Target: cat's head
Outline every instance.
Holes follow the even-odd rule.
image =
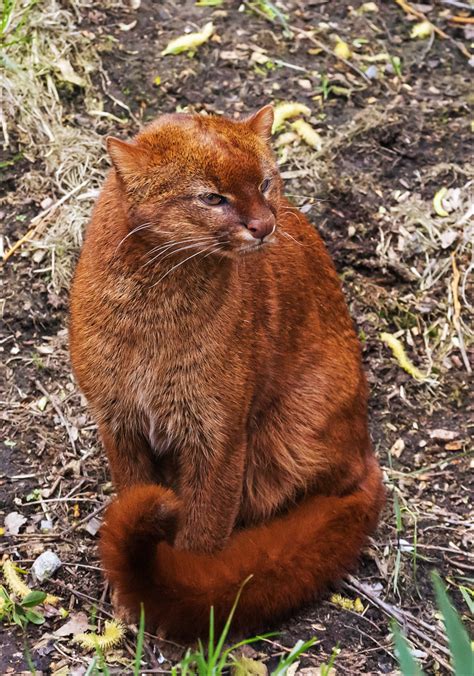
[[[275,160],[268,143],[273,121],[272,106],[266,106],[246,120],[233,121],[223,117],[185,114],[163,115],[143,130],[129,143],[113,138],[107,138],[108,149],[118,178],[117,184],[127,205],[131,230],[136,228],[136,236],[177,244],[170,252],[188,247],[191,254],[193,249],[234,256],[245,251],[261,249],[275,238],[276,218],[281,182]]]

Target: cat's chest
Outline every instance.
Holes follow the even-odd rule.
[[[130,407],[135,411],[141,430],[157,455],[168,455],[172,450],[190,446],[198,447],[224,433],[224,427],[230,423],[226,402],[228,397],[243,407],[246,387],[238,375],[242,373],[236,360],[225,355],[225,350],[208,350],[205,345],[198,346],[194,340],[185,346],[181,345],[172,349],[142,351],[139,357],[130,360],[123,388],[127,395]]]

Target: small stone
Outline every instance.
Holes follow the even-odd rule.
[[[303,89],[307,91],[311,91],[312,87],[312,84],[310,80],[305,78],[303,78],[297,80],[298,85]]]
[[[378,77],[379,72],[378,67],[372,64],[366,69],[365,74],[369,79],[377,79]]]
[[[32,566],[32,571],[39,582],[42,582],[49,578],[62,564],[62,562],[56,554],[50,550],[46,550],[35,560]]]
[[[44,210],[50,207],[53,203],[53,202],[52,198],[48,196],[41,201],[40,205],[43,210]]]
[[[430,438],[435,440],[442,441],[451,441],[459,437],[459,432],[443,429],[433,429],[429,433]]]

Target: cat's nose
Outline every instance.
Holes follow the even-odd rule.
[[[268,217],[255,219],[251,219],[246,225],[247,228],[254,238],[263,240],[267,236],[274,232],[276,223],[273,214],[270,214]]]

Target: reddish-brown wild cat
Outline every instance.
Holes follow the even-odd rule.
[[[92,217],[71,293],[71,358],[76,376],[97,421],[118,495],[107,511],[100,539],[101,558],[119,605],[136,617],[142,601],[149,627],[184,639],[206,634],[210,605],[214,605],[217,624],[225,620],[243,580],[252,575],[241,596],[234,625],[248,630],[260,627],[314,597],[353,566],[369,534],[375,528],[384,497],[380,471],[372,451],[367,430],[367,394],[358,343],[331,260],[313,226],[283,197],[281,180],[268,141],[274,116],[268,105],[244,122],[219,117],[182,114],[164,115],[144,129],[130,144],[110,137],[107,145],[113,164]]]

